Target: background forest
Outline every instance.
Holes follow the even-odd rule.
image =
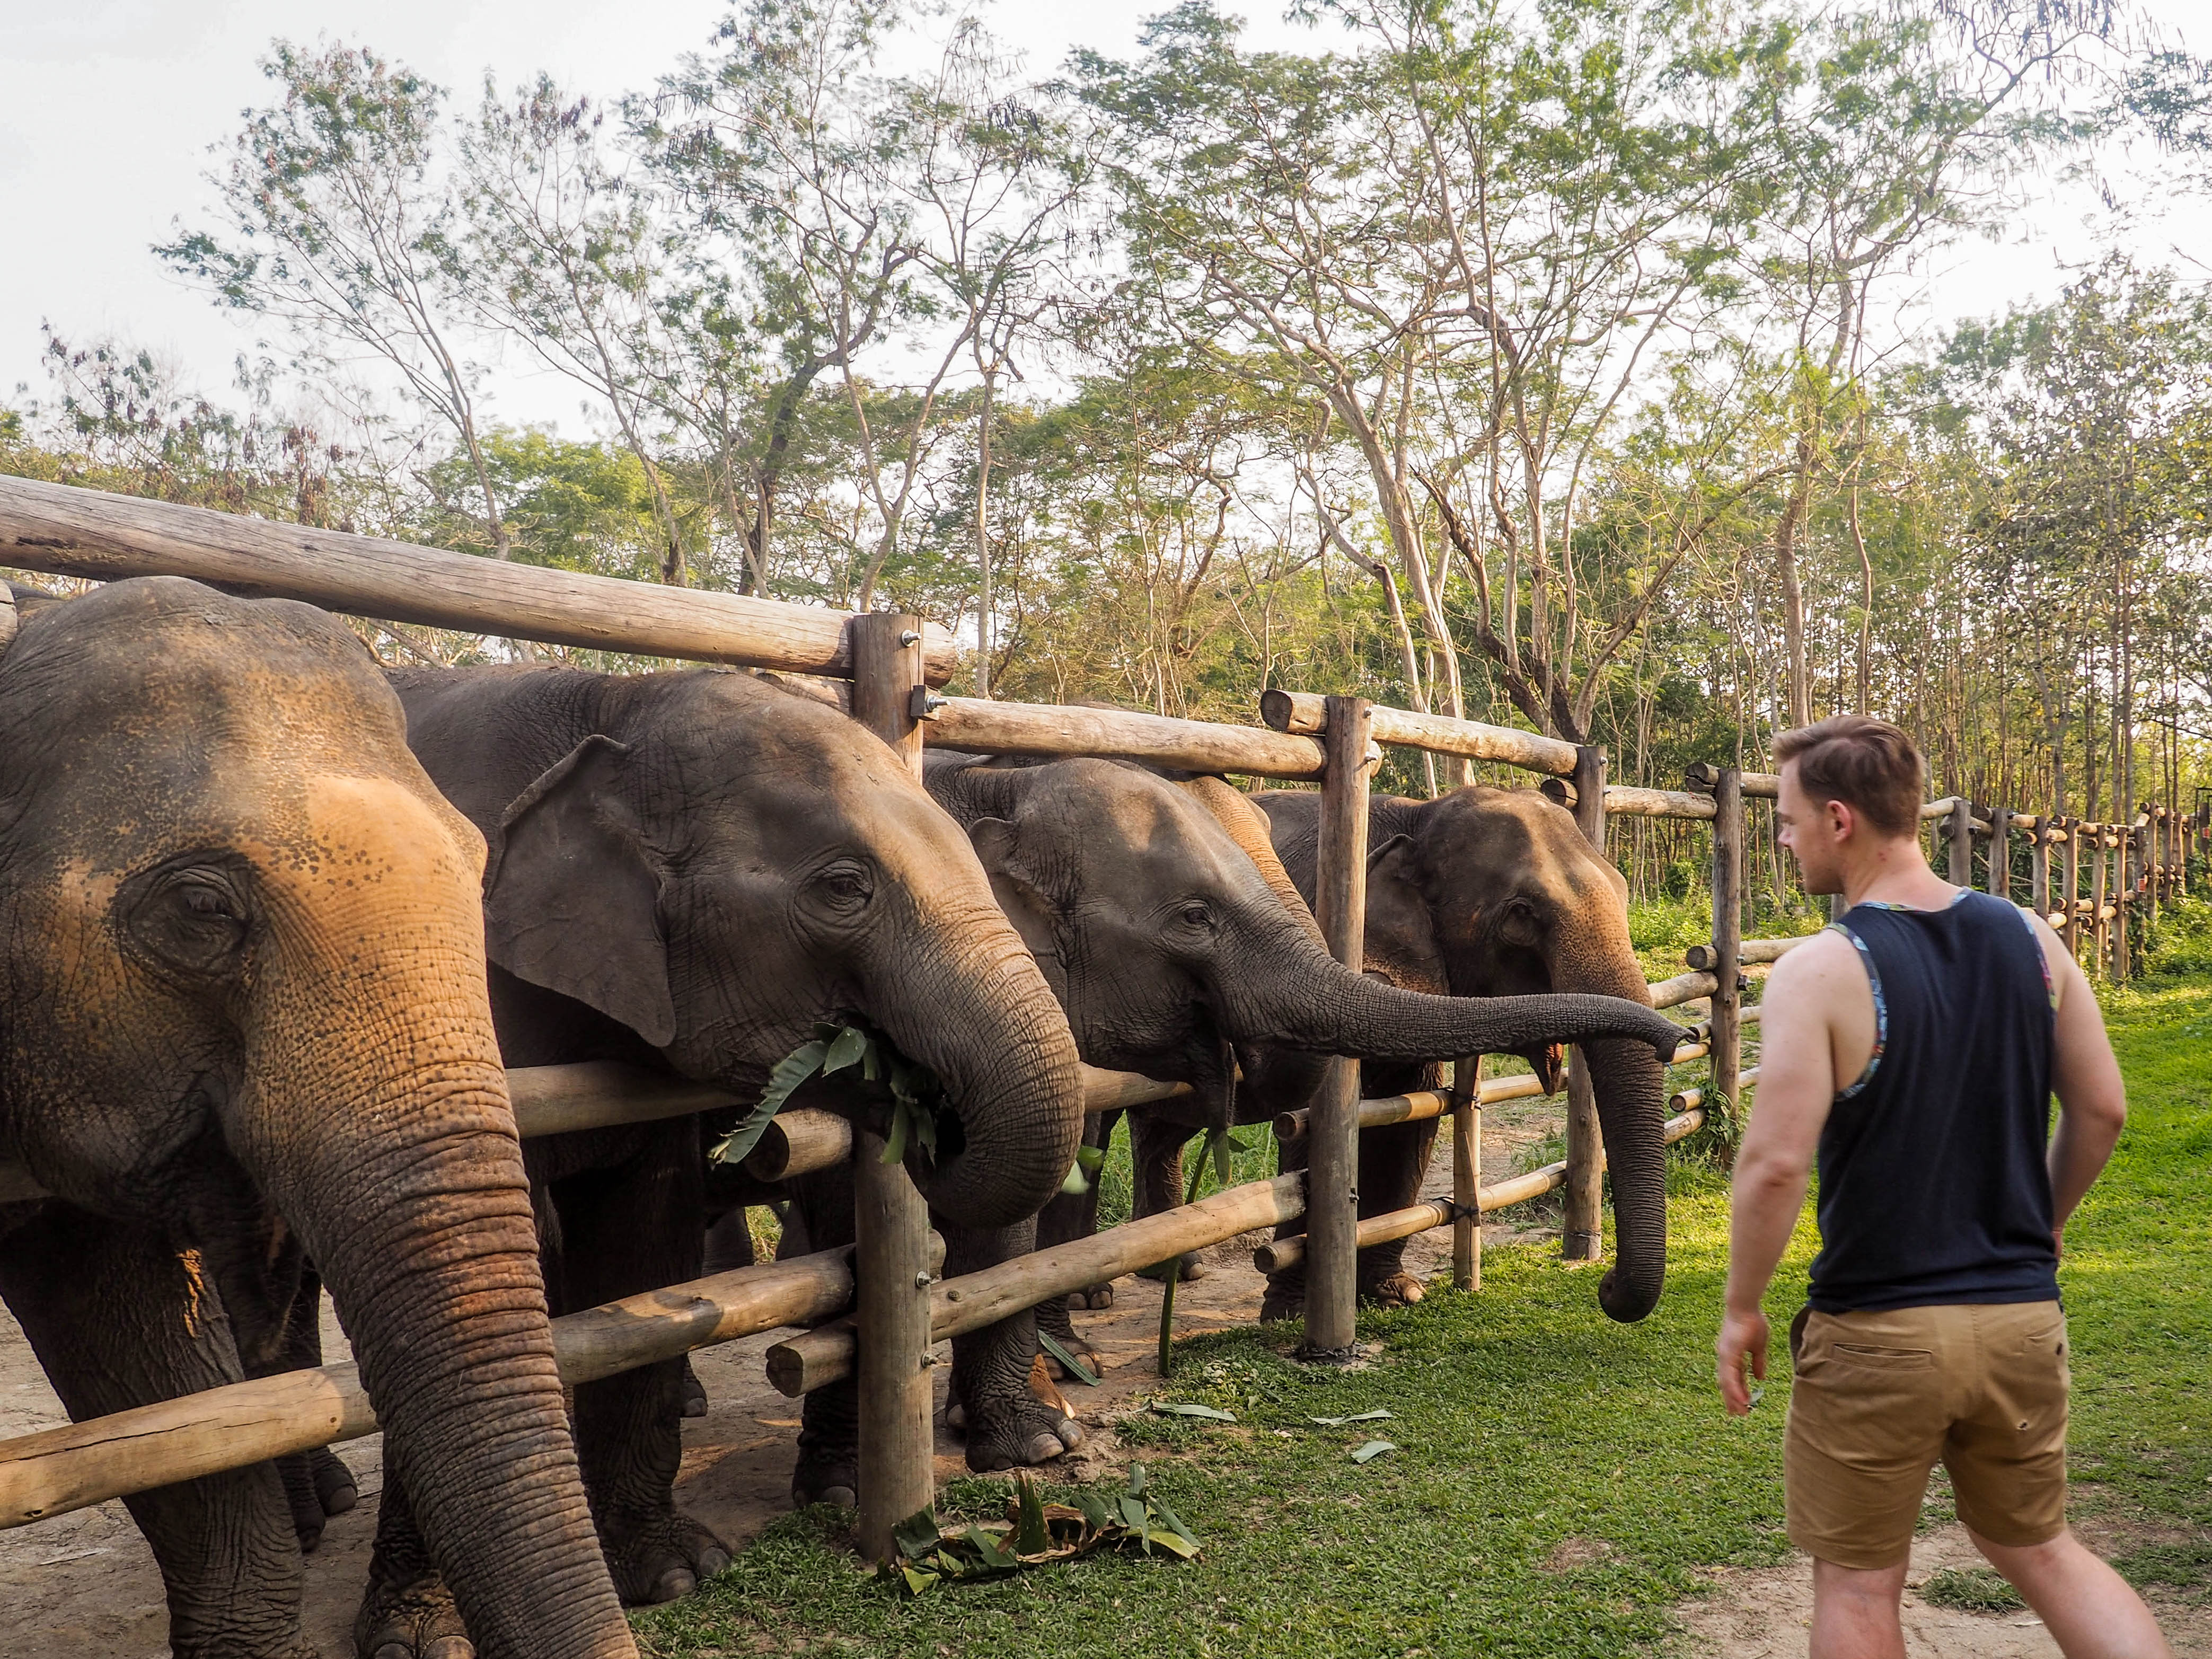
[[[602,108],[544,79],[456,94],[359,45],[274,46],[266,95],[217,154],[211,202],[154,257],[252,324],[261,343],[227,390],[192,387],[129,341],[46,338],[47,384],[0,408],[0,471],[631,577],[857,608],[898,605],[941,618],[972,647],[962,690],[1251,721],[1263,687],[1345,690],[1607,745],[1616,781],[1674,786],[1693,758],[1762,763],[1773,731],[1840,709],[1887,714],[1920,737],[1942,793],[2103,818],[2144,800],[2193,805],[2212,695],[2212,288],[2117,252],[2078,272],[2049,307],[1938,328],[1915,322],[1914,293],[1943,247],[2001,231],[2027,191],[2127,145],[2160,156],[2177,193],[2212,189],[2212,76],[2097,0],[1833,5],[1701,0],[1310,0],[1311,51],[1255,52],[1206,0],[1157,16],[1127,62],[1083,52],[1042,77],[1003,52],[980,15],[866,0],[750,0],[654,86]],[[483,392],[493,366],[528,361],[573,380],[593,437],[501,424]],[[1643,892],[1686,881],[1682,827],[1638,821],[1618,848]],[[397,660],[503,658],[507,643],[377,626],[377,646]],[[1394,787],[1449,787],[1448,762],[1394,761]]]

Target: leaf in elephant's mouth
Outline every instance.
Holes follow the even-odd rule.
[[[890,1164],[902,1161],[910,1141],[933,1162],[938,1146],[938,1119],[946,1104],[943,1085],[931,1069],[906,1057],[889,1037],[854,1015],[815,1025],[812,1036],[775,1065],[758,1103],[709,1153],[714,1162],[740,1164],[756,1147],[773,1120],[802,1084],[818,1074],[825,1079],[858,1066],[861,1081],[884,1084],[892,1097],[891,1120],[881,1161]]]

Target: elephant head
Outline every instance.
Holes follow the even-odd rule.
[[[964,823],[994,886],[1063,997],[1079,1048],[1092,1064],[1136,1070],[1166,1079],[1205,1080],[1224,1042],[1243,1053],[1275,1048],[1394,1060],[1522,1048],[1552,1042],[1616,1037],[1672,1052],[1680,1030],[1644,1006],[1608,995],[1527,995],[1473,1000],[1413,992],[1346,969],[1329,956],[1304,907],[1285,900],[1207,803],[1186,787],[1124,762],[1084,759],[1012,767],[973,761],[940,763],[930,772],[931,788]]]
[[[684,1074],[756,1093],[775,1063],[808,1039],[816,1023],[843,1013],[862,1016],[938,1076],[953,1111],[932,1160],[915,1157],[912,1173],[933,1206],[962,1226],[996,1229],[1037,1212],[1072,1167],[1082,1130],[1080,1072],[1074,1042],[1049,988],[993,896],[964,836],[878,738],[833,708],[752,675],[702,670],[627,679],[541,672],[511,680],[520,696],[574,693],[592,702],[591,731],[517,794],[491,789],[479,802],[441,769],[437,711],[409,690],[416,742],[459,804],[495,830],[484,909],[491,959],[518,977],[591,1006],[640,1036]]]
[[[478,889],[483,841],[439,796],[406,748],[399,706],[362,643],[329,617],[295,603],[240,600],[180,579],[130,580],[26,615],[0,661],[0,1149],[58,1197],[194,1247],[212,1241],[223,1217],[265,1201],[314,1257],[343,1313],[367,1388],[461,1613],[486,1656],[614,1656],[634,1652],[591,1525],[563,1407],[522,1161],[486,1000]],[[211,1276],[231,1282],[220,1251]]]
[[[1399,980],[1474,999],[1562,992],[1592,993],[1649,1005],[1650,993],[1628,935],[1624,878],[1586,842],[1569,813],[1536,793],[1468,786],[1431,801],[1380,797],[1371,804],[1366,941],[1370,953]],[[1585,1042],[1613,1188],[1617,1231],[1616,1261],[1600,1284],[1601,1305],[1615,1320],[1637,1321],[1656,1307],[1664,1284],[1666,1242],[1663,1072],[1650,1045],[1613,1039]],[[1284,791],[1258,797],[1291,866],[1309,868],[1318,826],[1317,797]],[[1553,1087],[1559,1078],[1557,1053],[1542,1043],[1516,1047]]]

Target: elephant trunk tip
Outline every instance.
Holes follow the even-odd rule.
[[[1647,1317],[1657,1307],[1663,1287],[1663,1271],[1658,1274],[1634,1273],[1624,1282],[1618,1265],[1607,1270],[1599,1285],[1598,1298],[1601,1310],[1615,1322],[1635,1323]]]

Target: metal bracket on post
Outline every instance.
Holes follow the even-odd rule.
[[[1357,1284],[1358,1061],[1340,1055],[1330,1060],[1309,1116],[1306,1221],[1307,1261],[1304,1356],[1331,1360],[1349,1356],[1355,1346]],[[1331,696],[1327,699],[1324,769],[1317,862],[1316,919],[1332,954],[1356,974],[1363,968],[1369,829],[1369,748],[1371,723],[1370,705],[1363,698]]]
[[[902,1164],[883,1164],[884,1137],[856,1129],[854,1149],[856,1227],[855,1270],[860,1413],[858,1546],[864,1557],[881,1562],[893,1556],[893,1531],[902,1521],[934,1504],[934,1449],[932,1419],[930,1258],[927,1207]],[[890,612],[854,617],[849,625],[854,716],[890,744],[919,780],[922,763],[922,737],[915,719],[926,700],[921,618]]]
[[[1717,983],[1711,1000],[1711,1089],[1730,1111],[1737,1110],[1741,1066],[1741,878],[1743,857],[1743,808],[1741,770],[1729,768],[1719,772],[1712,787],[1716,810],[1712,823],[1713,969]]]
[[[1601,1258],[1603,1161],[1601,1132],[1590,1070],[1582,1048],[1575,1048],[1567,1079],[1568,1103],[1561,1248],[1564,1261],[1593,1261]],[[1607,822],[1605,806],[1607,756],[1602,746],[1580,745],[1572,781],[1576,796],[1574,811],[1578,828],[1601,859],[1606,855]]]

